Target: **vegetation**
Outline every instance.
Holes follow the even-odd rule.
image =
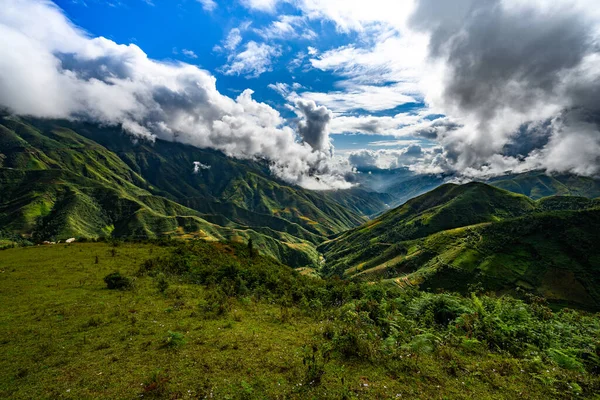
[[[580,307],[596,310],[600,309],[599,277],[600,267],[600,251],[596,245],[600,228],[600,212],[598,201],[574,197],[551,197],[536,201],[479,183],[463,185],[444,185],[433,191],[410,201],[361,227],[351,230],[320,246],[326,260],[323,273],[365,280],[386,279],[400,286],[419,286],[432,291],[442,289],[457,291],[468,294],[471,287],[478,286],[501,293],[509,292],[516,295],[519,287],[547,298],[553,304]]]
[[[600,311],[600,201],[597,180],[567,176],[546,176],[534,172],[496,179],[492,184],[440,185],[444,176],[413,176],[407,169],[370,173],[371,189],[385,188],[386,194],[358,189],[313,193],[272,178],[265,162],[232,160],[221,153],[168,142],[135,143],[116,129],[76,122],[26,119],[0,114],[0,302],[4,309],[0,317],[0,398],[222,398],[227,399],[304,398],[466,398],[595,398],[600,391],[600,318],[592,312]],[[366,223],[367,216],[380,215],[390,204],[437,187]],[[205,166],[193,172],[195,161]]]
[[[560,195],[561,196],[578,196],[590,198],[595,198],[600,197],[600,180],[588,177],[579,176],[568,174],[561,174],[549,175],[539,171],[534,171],[525,173],[513,175],[507,175],[490,180],[490,184],[503,189],[528,196],[536,200],[544,197]]]
[[[126,290],[131,289],[133,285],[132,280],[127,277],[123,276],[120,272],[114,272],[104,277],[104,281],[108,289],[115,290]]]
[[[265,163],[235,160],[219,152],[158,140],[154,143],[134,142],[119,129],[66,121],[27,119],[0,114],[0,224],[8,233],[21,235],[35,242],[64,240],[70,238],[152,238],[167,236],[189,239],[248,241],[252,237],[258,250],[295,267],[316,265],[318,257],[315,247],[328,236],[361,224],[366,216],[385,209],[389,196],[357,190],[328,193],[316,193],[288,185],[274,178]],[[209,167],[194,172],[194,162],[200,162]],[[14,240],[0,245],[13,245]]]
[[[600,320],[597,316],[567,309],[552,311],[541,297],[527,296],[522,300],[477,292],[465,297],[449,293],[435,294],[406,289],[384,282],[374,284],[306,277],[270,258],[252,253],[247,245],[194,241],[189,243],[121,244],[113,257],[114,245],[95,243],[17,248],[1,251],[0,298],[4,311],[0,317],[0,370],[0,397],[7,398],[160,398],[223,398],[242,399],[265,398],[526,398],[592,398],[600,389]],[[137,280],[133,289],[126,291],[107,290],[103,278],[118,268],[123,276]],[[157,279],[167,279],[170,285],[161,293],[156,286]]]

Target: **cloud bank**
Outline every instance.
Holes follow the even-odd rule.
[[[42,0],[5,0],[0,18],[0,103],[16,114],[47,118],[83,119],[109,125],[121,125],[125,131],[140,138],[173,140],[197,146],[218,149],[230,156],[241,158],[257,158],[269,160],[273,173],[285,180],[311,189],[342,188],[350,186],[345,179],[350,166],[331,161],[326,135],[328,120],[322,108],[301,106],[307,121],[299,128],[304,141],[296,141],[297,135],[285,122],[278,112],[266,104],[254,101],[251,90],[245,90],[235,99],[220,94],[216,88],[216,79],[209,72],[185,63],[160,62],[151,59],[136,45],[122,45],[102,37],[93,38],[70,22],[53,2]],[[246,70],[237,58],[232,65],[231,73]],[[269,68],[267,63],[260,68]]]
[[[309,90],[281,93],[291,104],[300,98],[326,106],[334,113],[330,128],[331,134],[356,133],[425,138],[437,142],[445,150],[434,161],[434,168],[447,168],[446,172],[470,176],[491,175],[535,169],[598,176],[600,172],[600,12],[596,0],[435,0],[350,2],[337,0],[279,0],[281,4],[293,5],[305,20],[330,21],[340,33],[352,35],[353,42],[319,51],[312,47],[308,59],[309,67],[333,74],[338,78],[333,89],[317,92]],[[393,115],[394,106],[423,101],[422,110]],[[297,64],[307,68],[303,60]]]
[[[460,118],[464,126],[435,134],[438,141],[446,148],[449,165],[460,173],[475,174],[479,171],[499,174],[505,170],[545,169],[551,171],[593,175],[600,173],[600,64],[598,21],[592,2],[529,2],[510,0],[489,0],[485,1],[463,0],[449,3],[441,0],[419,0],[410,21],[411,27],[429,36],[429,59],[438,69],[436,89],[427,93],[428,102],[448,115]]]

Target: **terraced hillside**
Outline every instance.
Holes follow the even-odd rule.
[[[416,198],[370,222],[321,245],[326,261],[324,273],[369,280],[389,279],[402,286],[417,286],[433,290],[440,289],[466,292],[478,287],[499,292],[514,291],[518,287],[535,292],[555,302],[600,310],[600,250],[597,245],[600,235],[600,201],[578,197],[549,197],[537,201],[480,183],[471,183],[461,186],[449,184]]]
[[[258,249],[293,266],[313,265],[318,258],[314,247],[326,237],[366,222],[366,215],[386,208],[386,195],[356,191],[334,193],[316,193],[288,185],[270,176],[267,164],[259,162],[234,160],[221,153],[164,141],[135,143],[118,129],[65,121],[28,120],[4,115],[0,121],[0,224],[5,231],[25,235],[35,241],[65,239],[71,237],[151,237],[167,235],[208,239],[246,241],[252,238]],[[194,172],[194,162],[203,165]]]

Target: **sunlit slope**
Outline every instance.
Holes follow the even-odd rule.
[[[462,186],[445,185],[400,207],[361,227],[344,234],[320,247],[327,261],[323,269],[326,274],[338,274],[344,277],[370,280],[389,279],[401,286],[414,286],[434,290],[454,290],[464,292],[477,289],[497,291],[514,291],[519,287],[543,296],[554,302],[596,309],[600,307],[600,250],[597,245],[600,238],[600,201],[578,197],[548,197],[536,202],[483,184],[470,184]]]
[[[590,198],[600,197],[600,180],[588,177],[584,177],[571,174],[548,175],[543,172],[535,171],[520,174],[503,176],[490,180],[490,184],[503,189],[526,195],[534,199],[539,199],[543,197],[558,195],[565,195],[580,196]]]
[[[65,121],[28,120],[4,115],[0,122],[0,222],[4,230],[30,236],[35,240],[58,240],[70,237],[151,237],[166,235],[213,240],[223,239],[245,241],[252,238],[260,250],[294,266],[314,264],[318,259],[315,246],[327,236],[361,224],[366,220],[361,214],[361,208],[368,212],[384,208],[385,204],[380,195],[348,193],[338,195],[339,201],[327,193],[315,193],[291,186],[272,178],[267,165],[259,162],[233,160],[218,152],[163,141],[135,143],[118,129]],[[208,167],[193,173],[196,160]],[[352,207],[352,211],[341,204],[342,200]]]
[[[422,237],[444,230],[485,222],[492,222],[527,214],[535,208],[535,203],[526,197],[514,194],[480,183],[472,183],[465,185],[445,184],[432,191],[413,199],[358,228],[345,232],[335,239],[322,245],[320,249],[326,256],[328,270],[339,273],[377,255],[390,244]]]

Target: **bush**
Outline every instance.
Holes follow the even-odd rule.
[[[169,283],[166,277],[163,273],[159,273],[155,278],[156,280],[156,284],[157,288],[160,293],[164,294],[169,287]]]
[[[165,339],[164,339],[162,347],[165,348],[175,348],[180,347],[185,344],[185,341],[184,336],[182,333],[169,331]]]
[[[120,274],[120,272],[114,272],[104,277],[104,281],[106,284],[108,289],[115,290],[128,290],[132,288],[132,281],[131,279]]]

